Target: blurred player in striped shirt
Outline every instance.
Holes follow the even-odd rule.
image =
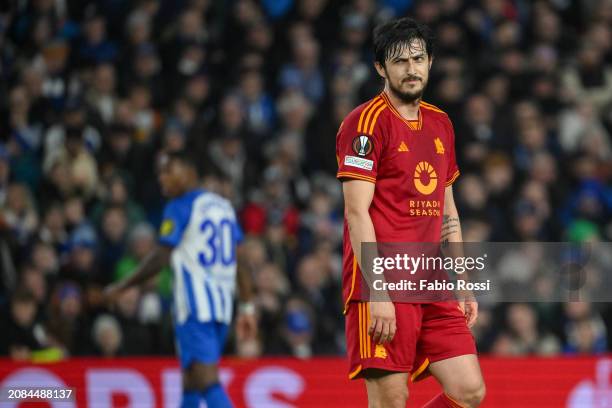
[[[159,166],[159,179],[164,195],[172,199],[166,205],[159,233],[159,245],[139,266],[135,273],[125,280],[107,288],[106,295],[113,301],[122,290],[152,278],[164,266],[170,264],[174,273],[174,313],[176,341],[183,375],[183,391],[181,408],[198,408],[202,399],[211,408],[231,407],[232,403],[219,382],[218,365],[234,312],[234,300],[237,282],[240,302],[237,314],[237,334],[239,339],[250,339],[256,334],[256,321],[251,296],[251,283],[248,272],[238,266],[243,235],[232,206],[227,200],[214,193],[198,187],[199,179],[195,160],[186,153],[179,152],[162,155]]]

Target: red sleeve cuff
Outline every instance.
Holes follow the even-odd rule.
[[[456,180],[459,176],[460,175],[460,171],[458,170],[456,170],[454,174],[447,180],[445,185],[448,186],[452,185]]]
[[[340,179],[354,179],[366,181],[373,183],[376,183],[376,178],[369,176],[364,175],[357,173],[350,172],[344,171],[342,171],[337,173],[337,178]]]

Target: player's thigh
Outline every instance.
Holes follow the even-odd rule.
[[[438,381],[442,386],[447,395],[461,399],[466,396],[484,393],[484,381],[476,354],[467,354],[446,359],[431,363],[429,367],[430,372]]]
[[[392,342],[383,344],[376,344],[368,332],[371,323],[368,303],[352,302],[349,307],[346,317],[346,324],[347,354],[349,361],[349,379],[361,379],[365,371],[369,369],[378,369],[390,372],[403,372],[407,373],[412,370],[415,357],[417,340],[419,336],[421,313],[421,306],[416,304],[395,303],[397,330]]]
[[[204,386],[218,382],[218,373],[217,366],[222,354],[228,330],[228,325],[216,322],[200,322],[194,319],[187,319],[189,320],[176,326],[176,330],[177,347],[183,374],[183,381],[186,388],[193,389],[200,389]]]
[[[368,397],[369,408],[405,408],[408,396],[408,386],[407,388],[408,373],[404,372],[393,372],[377,369],[369,369],[364,371],[364,376]]]
[[[437,302],[429,304],[423,306],[423,320],[417,350],[417,355],[426,359],[431,363],[448,359],[459,356],[477,354],[474,338],[470,330],[467,325],[465,317],[457,302]]]
[[[208,364],[194,361],[187,367],[183,369],[183,385],[184,389],[195,390],[203,390],[210,386],[219,382],[219,372],[217,364]]]

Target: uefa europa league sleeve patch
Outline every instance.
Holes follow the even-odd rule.
[[[359,156],[363,157],[369,155],[373,149],[373,145],[371,140],[369,136],[365,135],[361,135],[356,137],[355,137],[352,143],[352,148],[355,153]]]

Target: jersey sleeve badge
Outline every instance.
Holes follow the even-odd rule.
[[[174,231],[175,227],[174,223],[171,219],[167,219],[162,222],[162,223],[160,227],[160,236],[163,237],[169,236]]]

